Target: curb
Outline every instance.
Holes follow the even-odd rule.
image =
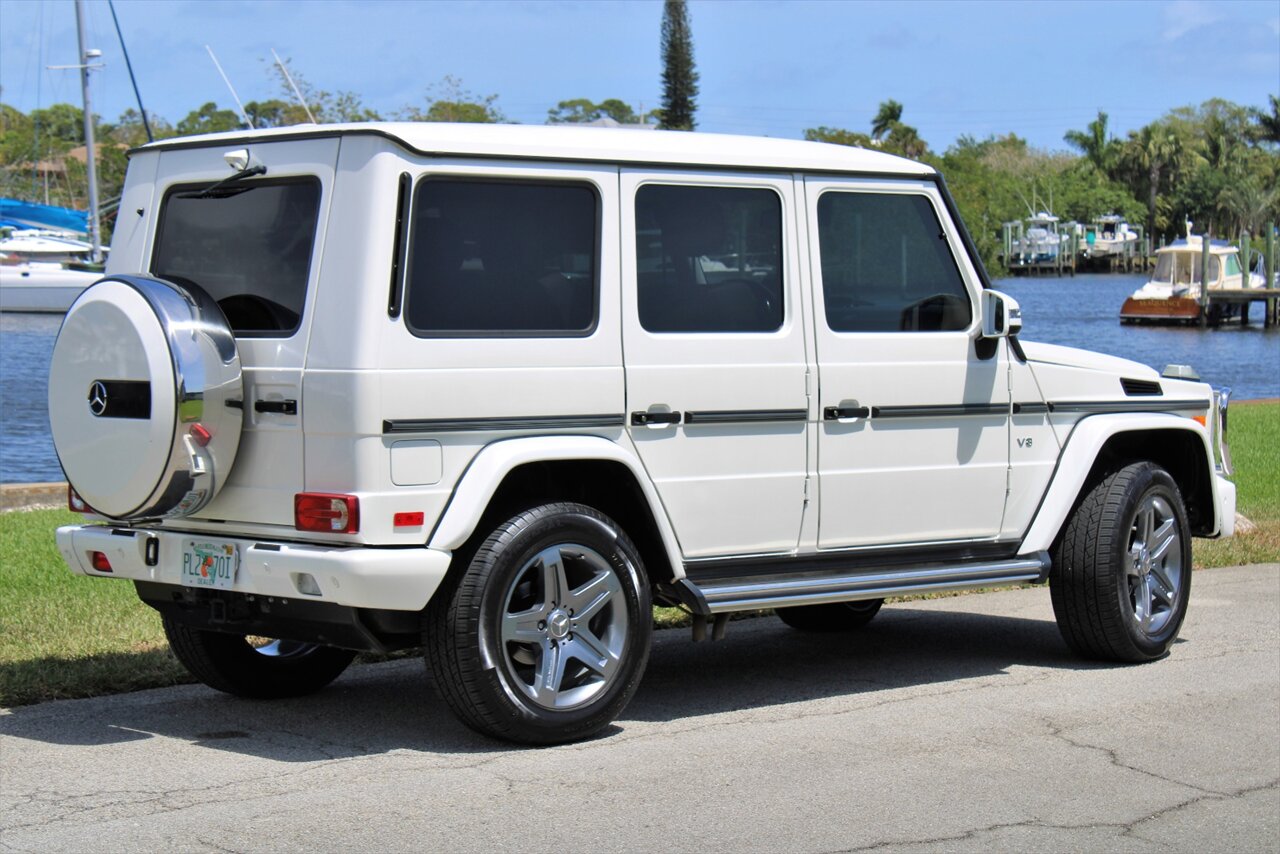
[[[45,507],[61,507],[67,505],[67,482],[54,482],[52,483],[20,484],[0,484],[0,512]]]

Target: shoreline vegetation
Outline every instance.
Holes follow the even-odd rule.
[[[58,526],[80,522],[80,516],[62,508],[0,512],[0,708],[54,700],[94,696],[188,683],[193,681],[169,651],[156,613],[138,600],[130,583],[70,574],[57,550],[52,531]],[[1194,540],[1195,569],[1280,561],[1280,433],[1280,400],[1233,403],[1229,431],[1235,466],[1239,510],[1256,528],[1225,541]],[[677,609],[655,609],[655,625],[661,629],[686,625],[689,617]],[[365,662],[381,659],[366,655]]]

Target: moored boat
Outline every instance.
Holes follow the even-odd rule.
[[[74,269],[61,263],[40,261],[24,261],[16,264],[0,263],[0,311],[15,312],[64,313],[83,291],[103,275],[100,271]]]
[[[1138,234],[1118,215],[1110,214],[1100,217],[1087,227],[1084,253],[1090,260],[1101,260],[1119,256],[1124,258],[1136,250],[1138,242]]]
[[[1150,280],[1126,299],[1120,310],[1121,323],[1191,323],[1199,320],[1201,312],[1203,250],[1205,237],[1190,235],[1156,251],[1156,265]],[[1238,248],[1222,240],[1210,240],[1207,291],[1261,288],[1265,286],[1264,277],[1244,270],[1240,261]],[[1210,320],[1216,322],[1227,319],[1240,311],[1239,303],[1211,302],[1208,309],[1211,313]]]

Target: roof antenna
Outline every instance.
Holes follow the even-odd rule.
[[[284,64],[276,52],[273,47],[271,52],[277,64],[300,104],[306,113],[311,123],[316,124],[318,123]]]
[[[236,91],[222,68],[210,46],[206,44],[206,50],[209,54],[212,61],[231,93],[241,117],[242,121],[251,129],[255,129],[255,126],[245,111],[243,107]]]

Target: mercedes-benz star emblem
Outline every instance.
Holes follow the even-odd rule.
[[[93,415],[98,416],[102,416],[107,409],[108,399],[108,394],[105,384],[101,381],[94,381],[90,386],[88,398],[89,403],[89,407]]]

